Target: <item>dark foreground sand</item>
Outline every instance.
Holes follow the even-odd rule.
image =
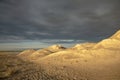
[[[44,71],[44,69],[42,69],[40,65],[37,64],[37,65],[33,63],[26,61],[24,61],[17,57],[16,54],[6,54],[0,53],[0,80],[57,80],[56,77],[52,76],[51,76]]]
[[[88,54],[84,54],[83,58],[80,59],[81,56],[74,54],[74,56],[70,55],[67,54],[67,53],[63,55],[58,57],[59,56],[55,55],[60,53],[55,53],[53,58],[52,55],[42,58],[39,60],[31,62],[27,61],[24,61],[14,54],[6,54],[0,53],[0,80],[120,80],[120,69],[119,54],[116,53],[116,56],[105,54],[107,55],[102,55],[102,59],[100,55],[98,58],[98,55],[91,57]],[[111,59],[108,58],[111,57]],[[82,53],[81,55],[83,55]]]
[[[120,80],[120,30],[111,37],[107,39],[105,39],[97,43],[78,44],[75,46],[71,48],[65,48],[60,45],[54,45],[44,49],[36,50],[26,50],[16,55],[14,51],[13,55],[12,52],[1,52],[0,55],[0,80]]]

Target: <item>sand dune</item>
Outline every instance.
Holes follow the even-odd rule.
[[[66,48],[60,45],[51,45],[53,46],[49,46],[49,47],[37,50],[36,51],[32,49],[30,50],[26,50],[22,52],[19,54],[17,55],[20,56],[22,58],[31,60],[35,60],[42,57],[46,56],[53,53],[61,51],[66,49]]]
[[[101,41],[94,46],[94,48],[101,48],[114,49],[119,49],[120,51],[120,31],[119,31],[114,34],[114,35],[107,39],[105,39]]]
[[[103,40],[94,46],[94,48],[101,48],[114,49],[120,49],[120,40],[114,39],[106,39],[104,40]]]
[[[120,31],[118,31],[111,37],[107,39],[105,39],[97,43],[88,43],[78,44],[71,48],[67,48],[67,49],[59,45],[54,45],[47,48],[35,51],[30,51],[30,55],[28,54],[29,50],[28,52],[23,52],[18,55],[20,57],[24,57],[20,55],[22,54],[27,55],[29,59],[28,60],[38,65],[41,65],[42,69],[44,69],[44,72],[53,77],[54,78],[56,78],[52,80],[120,80],[120,42]],[[42,80],[44,80],[43,78]]]
[[[120,40],[120,30],[118,30],[115,34],[110,37],[112,39],[116,39]]]
[[[97,44],[95,43],[85,43],[81,44],[77,44],[73,47],[72,48],[72,49],[76,49],[80,50],[85,49],[90,49],[95,45]]]
[[[23,57],[27,56],[32,55],[33,52],[34,54],[35,50],[31,49],[29,50],[25,50],[19,54],[17,55]]]
[[[60,45],[53,45],[47,48],[43,49],[42,49],[35,51],[32,55],[31,54],[29,58],[33,60],[35,60],[41,57],[43,57],[50,54],[61,51],[65,49],[65,47],[63,47]]]

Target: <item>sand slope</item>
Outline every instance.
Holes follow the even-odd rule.
[[[37,50],[36,51],[32,49],[30,50],[26,50],[22,52],[19,54],[18,55],[19,57],[30,60],[35,60],[42,57],[46,56],[53,53],[61,51],[66,49],[66,48],[60,45],[51,45],[53,46],[49,46],[49,47]]]
[[[62,46],[62,50],[60,46],[56,46],[56,45],[51,48],[52,47],[46,49],[35,51],[37,52],[32,53],[32,56],[34,56],[34,60],[33,61],[30,57],[29,60],[39,65],[44,69],[45,73],[49,74],[49,76],[53,76],[57,79],[55,80],[120,80],[120,43],[120,31],[119,31],[116,33],[111,37],[107,39],[101,41],[97,43],[90,43],[78,44],[75,46],[71,48],[65,49]]]

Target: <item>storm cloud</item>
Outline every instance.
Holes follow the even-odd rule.
[[[28,39],[30,40],[49,39],[75,39],[90,40],[101,39],[105,38],[109,36],[119,29],[120,29],[120,0],[0,0],[0,40],[8,39],[13,40],[24,40]]]

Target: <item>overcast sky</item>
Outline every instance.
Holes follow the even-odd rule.
[[[111,35],[120,28],[120,0],[0,0],[0,40],[30,40],[49,39],[72,39],[91,40],[102,39],[107,37]]]

